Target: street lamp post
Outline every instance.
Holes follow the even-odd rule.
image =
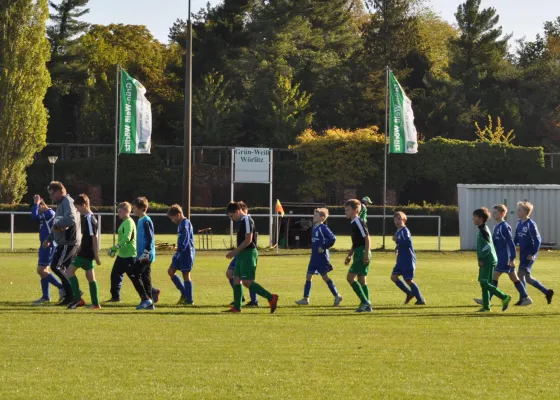
[[[52,181],[54,181],[54,170],[55,164],[58,158],[57,156],[49,156],[48,158],[50,165],[51,163],[52,169]]]
[[[191,0],[188,1],[188,17],[187,26],[186,49],[185,94],[184,127],[184,143],[183,166],[183,184],[182,203],[186,217],[190,219],[191,207],[191,165],[192,143],[192,32],[191,9]]]

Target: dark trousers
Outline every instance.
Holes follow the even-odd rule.
[[[123,278],[125,273],[130,277],[134,263],[134,257],[126,258],[117,257],[113,265],[111,276],[111,295],[113,300],[120,300],[120,291],[122,286]]]
[[[59,245],[55,250],[51,264],[51,270],[60,280],[63,286],[65,293],[65,301],[69,302],[74,301],[72,289],[66,270],[70,265],[78,250],[78,246],[68,245]]]
[[[133,284],[141,299],[142,300],[147,300],[152,298],[151,268],[151,263],[146,263],[144,264],[139,261],[136,261],[132,269],[132,273],[129,276]]]

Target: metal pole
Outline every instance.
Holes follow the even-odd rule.
[[[386,70],[386,104],[385,127],[384,150],[384,174],[383,197],[383,210],[382,233],[382,249],[385,249],[386,245],[385,241],[386,229],[386,217],[387,195],[387,158],[388,150],[387,152],[388,122],[389,94],[389,68],[387,65]]]
[[[440,253],[441,249],[441,216],[439,216],[438,219],[438,250]]]
[[[54,171],[54,163],[52,163],[52,180],[50,180],[54,182],[55,178]]]
[[[191,10],[191,0],[189,0],[188,5],[187,37],[186,48],[186,60],[185,83],[185,99],[184,122],[184,143],[183,166],[183,208],[186,213],[186,217],[190,219],[191,209],[191,164],[192,142],[192,33]]]
[[[101,247],[102,223],[102,217],[99,213],[98,215],[98,220],[97,218],[98,225],[97,230],[98,228],[98,248],[100,251]]]
[[[14,250],[14,233],[15,217],[13,213],[11,214],[10,215],[10,248],[13,253]]]
[[[234,181],[235,177],[234,172],[234,165],[235,149],[231,149],[231,198],[230,196],[232,203],[234,200]],[[233,222],[234,221],[230,220],[230,248],[233,248]]]
[[[117,221],[117,214],[116,210],[117,202],[117,190],[118,168],[118,149],[119,119],[119,93],[120,89],[119,85],[120,73],[120,67],[117,63],[116,76],[115,80],[116,84],[115,89],[116,93],[115,114],[115,127],[114,150],[114,181],[113,212],[113,245],[117,244],[116,243]]]
[[[270,183],[269,184],[270,188],[269,192],[270,198],[269,221],[269,247],[273,247],[273,190],[273,151],[271,148],[270,152],[269,179]]]

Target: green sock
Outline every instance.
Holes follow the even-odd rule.
[[[241,309],[243,294],[243,288],[241,284],[236,284],[238,285],[234,285],[233,290],[234,288],[234,307],[238,309],[238,310],[242,310]]]
[[[95,280],[94,282],[89,282],[89,287],[91,298],[92,305],[96,305],[95,306],[99,305],[99,301],[98,286]]]
[[[81,295],[79,286],[79,282],[76,276],[73,276],[69,279],[71,286],[74,300],[77,301],[81,298]]]
[[[368,301],[370,300],[369,292],[369,288],[368,288],[367,284],[362,286],[362,291],[363,289],[364,294]]]
[[[271,300],[272,298],[272,294],[263,288],[262,286],[255,282],[252,282],[252,283],[249,288],[250,290],[259,295],[262,297],[266,298],[267,300]]]
[[[351,286],[354,291],[359,298],[362,304],[367,302],[368,301],[363,291],[362,287],[358,281],[354,281]]]
[[[482,293],[483,307],[483,308],[488,309],[490,309],[490,300],[488,287],[486,283],[481,282]]]
[[[502,300],[507,296],[506,294],[496,287],[494,285],[488,284],[488,286],[490,294],[495,296]]]

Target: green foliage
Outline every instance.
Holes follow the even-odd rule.
[[[492,117],[488,114],[488,124],[482,130],[477,122],[475,122],[476,131],[476,135],[479,141],[483,142],[498,143],[504,143],[511,144],[515,138],[515,135],[513,135],[513,129],[506,133],[504,128],[501,123],[501,118],[497,117],[496,125],[494,129],[493,124]]]
[[[43,104],[45,93],[51,82],[46,66],[49,56],[49,44],[44,34],[48,17],[48,6],[46,0],[19,0],[5,5],[0,13],[0,202],[18,203],[26,191],[26,168],[33,163],[33,156],[45,146],[47,127],[47,112]]]

